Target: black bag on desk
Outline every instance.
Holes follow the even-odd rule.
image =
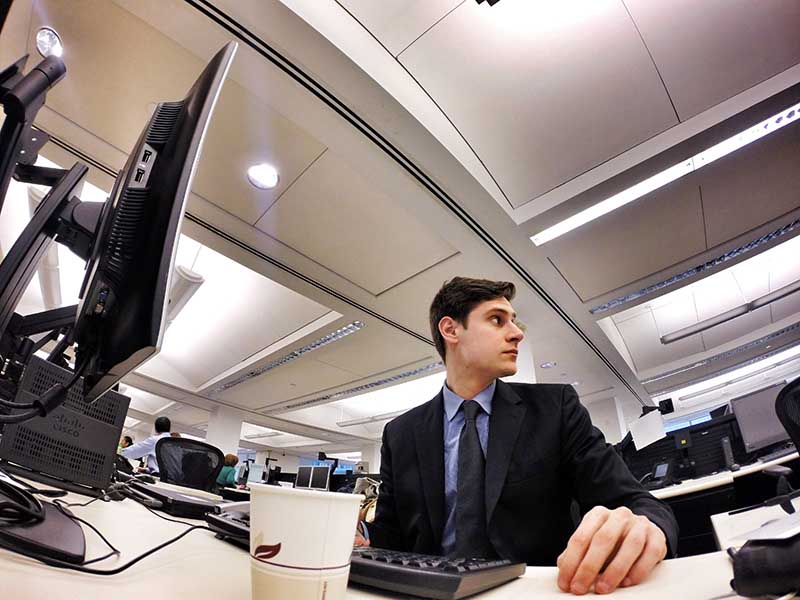
[[[732,588],[740,595],[750,597],[769,594],[780,595],[800,590],[800,533],[790,538],[781,540],[752,540],[743,545],[733,556],[734,578],[731,583]]]

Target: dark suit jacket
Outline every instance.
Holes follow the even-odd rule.
[[[677,545],[678,526],[671,509],[655,498],[639,484],[599,430],[592,426],[589,415],[571,386],[543,384],[507,384],[498,380],[493,399],[486,465],[486,504],[489,536],[499,556],[533,565],[553,565],[576,527],[570,511],[573,498],[579,503],[582,515],[597,504],[613,509],[625,505],[637,514],[646,516],[664,531],[672,555]],[[375,520],[368,528],[373,546],[439,555],[444,521],[444,485],[443,398],[440,392],[434,399],[398,417],[386,425],[383,436],[380,491]]]

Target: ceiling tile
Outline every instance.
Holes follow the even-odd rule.
[[[794,317],[795,321],[800,322],[800,292],[795,292],[795,293],[782,299],[776,301],[770,305],[772,312],[773,321],[776,322],[789,317]]]
[[[687,356],[703,351],[704,349],[698,335],[666,345],[662,345],[659,340],[659,332],[652,314],[646,313],[621,323],[617,326],[636,366],[636,370],[640,372],[652,369],[671,361],[685,360]]]
[[[800,62],[800,4],[795,0],[771,0],[767,5],[749,0],[677,0],[662,1],[644,0],[626,0],[626,4],[657,66],[681,119],[685,120],[739,93]]]
[[[800,206],[797,191],[800,187],[800,170],[797,165],[800,154],[800,120],[729,155],[718,161],[694,173],[695,180],[701,186],[709,249],[750,231],[767,222],[796,209]]]
[[[743,315],[724,323],[702,332],[703,339],[707,348],[715,348],[723,344],[725,344],[747,335],[760,328],[768,326],[771,322],[770,310],[769,307],[763,307],[755,311]]]
[[[340,158],[328,151],[308,169],[256,224],[259,229],[373,294],[377,295],[456,253],[455,249],[402,207],[402,198],[391,198],[351,168]]]
[[[391,54],[396,56],[412,43],[417,38],[455,7],[465,0],[379,0],[336,0],[383,44]]]
[[[660,336],[677,331],[690,325],[698,323],[697,311],[693,295],[689,294],[683,294],[675,297],[673,302],[653,309],[653,316],[655,319],[658,331]]]
[[[548,254],[561,273],[584,302],[629,284],[706,250],[700,194],[697,186],[688,181],[679,180],[638,201],[625,206],[563,236],[548,244]]]
[[[353,373],[315,360],[307,355],[296,359],[259,376],[242,383],[222,393],[219,397],[227,402],[243,408],[256,409],[276,405],[291,399],[318,392],[322,394],[326,390],[360,378]]]
[[[702,321],[714,317],[745,303],[746,301],[735,279],[729,271],[698,281],[693,287],[693,291],[699,320]]]
[[[400,61],[434,99],[479,156],[515,208],[640,143],[678,122],[656,71],[621,1],[617,0],[574,0],[567,2],[502,2],[488,10],[472,1],[464,2],[399,56]]]

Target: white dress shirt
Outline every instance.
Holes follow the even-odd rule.
[[[159,472],[155,451],[155,445],[159,439],[170,436],[170,432],[163,432],[149,437],[126,448],[122,449],[122,456],[129,459],[136,459],[147,456],[147,467],[152,472]]]

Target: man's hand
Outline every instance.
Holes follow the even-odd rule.
[[[667,554],[666,538],[661,529],[644,516],[635,515],[626,506],[612,510],[598,505],[585,515],[579,527],[571,537],[565,550],[558,558],[558,586],[563,591],[581,595],[586,593],[594,582],[594,591],[599,594],[611,593],[619,586],[625,587],[640,583]]]

